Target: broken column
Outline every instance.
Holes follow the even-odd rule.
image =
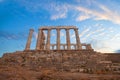
[[[31,41],[32,39],[32,35],[34,31],[33,29],[30,29],[29,35],[26,46],[25,50],[30,50]]]

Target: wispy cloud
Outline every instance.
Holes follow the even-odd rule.
[[[110,40],[113,40],[111,41],[119,39],[120,41],[120,33],[118,33],[113,36],[112,37]]]
[[[120,24],[120,14],[117,10],[113,10],[108,4],[107,6],[102,4],[97,1],[93,0],[84,0],[86,1],[77,0],[75,1],[79,3],[76,4],[78,5],[66,2],[63,3],[59,1],[54,0],[50,2],[49,0],[42,1],[42,2],[38,0],[37,0],[33,2],[34,1],[24,0],[18,0],[20,1],[14,0],[15,1],[19,3],[21,3],[22,7],[23,6],[28,10],[34,12],[40,12],[41,10],[42,9],[43,9],[49,12],[50,16],[50,19],[53,20],[68,18],[67,14],[68,15],[69,13],[67,12],[71,12],[73,13],[69,15],[72,15],[68,17],[70,17],[74,15],[75,13],[79,13],[75,15],[77,16],[75,17],[74,17],[76,21],[82,21],[87,19],[98,20],[103,20],[110,21],[116,24]],[[87,5],[82,5],[81,2],[83,2],[85,3],[83,4],[87,3],[85,4],[90,4],[86,6],[88,7],[85,6]],[[95,8],[90,7],[92,6],[93,4]],[[3,0],[0,0],[1,1]]]
[[[90,27],[89,27],[87,28],[80,33],[79,36],[80,37],[81,37],[87,33],[88,31],[89,33]]]
[[[71,38],[75,38],[75,34],[74,32],[71,36]]]
[[[51,12],[51,18],[50,16],[51,20],[53,20],[60,19],[68,17],[67,16],[68,8],[67,4],[61,5],[62,4],[59,5],[55,3],[53,3],[51,4],[51,8],[52,8],[50,12]]]
[[[27,34],[23,32],[24,33],[16,33],[18,34],[6,32],[1,31],[0,34],[0,38],[4,38],[8,40],[12,40],[11,39],[15,40],[26,39],[27,38]]]
[[[117,24],[120,24],[120,17],[119,13],[116,12],[116,13],[112,10],[105,6],[100,4],[96,4],[98,5],[96,6],[102,10],[96,11],[98,10],[86,8],[82,6],[74,6],[74,10],[75,8],[76,10],[81,12],[85,14],[88,14],[86,15],[82,16],[80,15],[77,19],[76,17],[77,22],[78,20],[81,21],[83,17],[83,20],[87,19],[91,19],[90,18],[94,20],[107,20]],[[89,15],[91,16],[88,16]]]
[[[76,21],[81,21],[91,18],[91,16],[89,15],[79,15],[76,19]]]
[[[64,34],[66,33],[60,32],[60,36],[62,36],[62,37],[66,35]]]

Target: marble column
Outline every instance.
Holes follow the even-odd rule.
[[[51,29],[48,29],[47,40],[47,50],[50,50],[50,33]]]
[[[61,29],[57,28],[57,50],[60,50],[60,30]]]
[[[54,45],[52,45],[52,50],[54,50]]]
[[[45,35],[42,29],[41,33],[41,37],[40,44],[40,50],[44,50],[45,48]]]
[[[34,30],[32,29],[30,29],[29,35],[26,46],[25,50],[30,50],[30,48],[32,37]]]
[[[74,45],[74,49],[76,50],[76,45]]]
[[[40,46],[41,42],[39,41],[41,41],[41,37],[42,31],[43,30],[39,29],[38,34],[37,42],[36,46],[36,50],[40,50]]]
[[[79,36],[78,32],[78,28],[74,28],[75,33],[76,37],[77,49],[77,50],[81,50],[82,48]]]
[[[65,45],[63,45],[63,49],[65,50]]]
[[[69,29],[66,29],[66,40],[67,46],[67,50],[70,50],[71,48],[70,44],[70,40]]]

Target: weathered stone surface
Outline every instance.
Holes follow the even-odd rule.
[[[0,60],[0,80],[38,80],[52,80],[50,79],[57,80],[55,79],[62,80],[81,80],[85,79],[86,80],[94,80],[92,79],[100,80],[101,78],[104,79],[119,79],[120,75],[119,77],[120,68],[115,68],[114,67],[115,71],[112,71],[110,67],[113,67],[110,65],[116,63],[118,66],[119,67],[120,67],[119,62],[114,62],[114,63],[106,60],[109,56],[110,59],[109,55],[106,55],[98,53],[93,51],[88,51],[84,50],[82,51],[63,51],[55,52],[51,51],[49,52],[45,51],[37,52],[36,51],[22,52],[8,53],[4,54],[2,58]],[[96,74],[100,74],[103,76],[98,75]],[[116,54],[117,56],[119,55],[117,54]],[[111,76],[112,74],[112,78]],[[84,76],[81,76],[82,75]],[[92,77],[93,76],[95,77]]]

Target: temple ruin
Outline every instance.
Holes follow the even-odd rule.
[[[40,27],[40,29],[38,31],[36,43],[36,47],[33,51],[30,47],[32,42],[32,39],[34,30],[32,29],[30,29],[29,35],[28,37],[26,46],[24,51],[18,51],[11,53],[5,53],[0,60],[0,80],[119,80],[120,78],[120,62],[119,57],[120,59],[120,53],[106,53],[100,54],[102,53],[93,50],[90,44],[82,43],[80,42],[80,38],[78,32],[78,28],[74,26],[57,26],[53,27],[49,26],[47,27]],[[63,38],[64,41],[65,39],[65,43],[62,43],[61,38],[61,33],[64,29],[66,38]],[[70,30],[74,31],[75,36],[74,38],[70,36],[71,31]],[[55,35],[53,36],[55,37],[53,40],[52,35],[52,30],[56,31]],[[69,39],[74,39],[75,37],[76,43],[71,43],[73,42]],[[50,42],[52,41],[56,42],[54,43]],[[55,38],[56,41],[54,41]]]
[[[74,26],[58,26],[54,27],[48,26],[50,27],[40,27],[40,29],[38,31],[38,35],[36,47],[35,51],[36,50],[82,50],[84,49],[89,50],[93,50],[90,44],[87,44],[83,43],[83,45],[80,41],[78,30],[78,28]],[[25,51],[26,51],[30,50],[30,46],[32,37],[34,31],[35,30],[31,29],[30,30],[26,46]],[[61,44],[60,41],[60,32],[63,28],[64,29],[66,33],[66,44]],[[51,44],[50,42],[51,34],[51,30],[56,30],[57,33],[56,44]],[[70,32],[69,34],[70,30],[74,30],[76,39],[76,44],[71,43],[70,40]],[[46,39],[45,35],[44,31],[47,31],[47,37]],[[72,45],[74,48],[71,48]],[[60,48],[62,47],[63,49]],[[46,44],[45,42],[46,40]],[[85,48],[82,48],[83,47]]]

